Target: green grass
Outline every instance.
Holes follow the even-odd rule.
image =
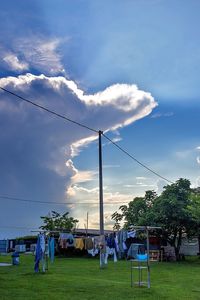
[[[35,274],[33,270],[34,266],[34,257],[31,255],[20,255],[20,266],[0,267],[0,300],[23,300],[21,299],[30,300],[60,300],[65,299],[94,300],[99,299],[103,300],[144,299],[150,299],[154,300],[159,299],[200,299],[200,260],[197,258],[191,258],[179,263],[173,262],[151,263],[151,288],[143,287],[130,287],[130,262],[122,261],[115,263],[110,259],[108,265],[105,269],[100,269],[98,259],[76,258],[57,258],[53,264],[49,264],[49,270],[45,273]],[[11,262],[11,256],[0,256],[0,262]]]

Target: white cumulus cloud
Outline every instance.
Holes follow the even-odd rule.
[[[45,72],[51,74],[56,74],[63,71],[63,67],[61,61],[61,57],[57,50],[61,42],[61,40],[57,38],[51,39],[43,37],[33,36],[28,38],[21,38],[17,40],[16,39],[15,45],[16,51],[22,54],[27,62],[33,67],[36,69],[40,70],[41,72]]]
[[[9,69],[16,71],[21,71],[28,70],[29,66],[28,63],[24,62],[19,60],[17,56],[11,53],[10,53],[6,55],[5,56],[3,59],[7,64]]]
[[[73,161],[74,157],[79,154],[82,148],[98,139],[98,134],[69,122],[59,119],[2,91],[0,91],[0,116],[2,133],[0,137],[0,149],[13,149],[13,153],[4,152],[0,159],[2,183],[2,191],[9,191],[10,185],[14,195],[25,195],[33,199],[32,192],[34,188],[34,195],[39,197],[41,193],[46,200],[50,195],[59,200],[70,198],[83,201],[83,195],[87,199],[98,201],[98,177],[95,171],[85,170],[78,170]],[[48,108],[97,130],[111,131],[120,139],[118,130],[130,123],[149,115],[157,104],[151,94],[141,90],[135,85],[117,84],[97,93],[88,95],[78,87],[76,83],[61,76],[50,77],[43,75],[36,76],[30,73],[16,77],[12,76],[0,79],[1,86]],[[111,192],[104,190],[104,196],[106,201],[128,201],[127,195]],[[89,188],[83,185],[94,182],[93,187]],[[81,209],[75,211],[81,215]],[[49,48],[54,50],[54,45]]]
[[[13,38],[10,42],[10,46],[8,51],[7,46],[1,45],[0,50],[0,57],[4,63],[9,69],[14,71],[18,73],[33,69],[38,71],[36,72],[44,73],[47,75],[65,74],[66,73],[62,64],[62,58],[59,52],[59,47],[64,41],[58,38],[48,38],[41,35],[31,35],[27,37]]]

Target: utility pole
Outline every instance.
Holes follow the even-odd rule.
[[[88,236],[88,223],[89,215],[87,211],[87,221],[86,225],[87,231],[86,235]]]
[[[150,261],[149,246],[149,229],[150,228],[146,227],[146,231],[147,247],[147,269],[148,267],[147,280],[148,288],[150,288]]]
[[[101,131],[99,131],[99,206],[100,212],[99,210],[100,222],[100,235],[104,235],[104,220],[103,203],[103,184],[102,167],[102,149],[101,136],[103,132]]]
[[[99,131],[99,209],[100,227],[100,235],[103,236],[104,236],[104,220],[103,203],[103,184],[102,167],[102,148],[101,137],[103,133],[102,131]],[[105,266],[105,255],[104,250],[106,249],[100,248],[100,268],[104,268]],[[103,248],[103,245],[102,246]]]

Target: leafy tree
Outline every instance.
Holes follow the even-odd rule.
[[[160,196],[154,201],[153,209],[154,223],[162,227],[163,231],[163,235],[170,245],[174,247],[177,260],[179,259],[179,255],[182,238],[184,233],[189,232],[191,227],[192,221],[191,215],[188,209],[188,206],[190,202],[190,181],[186,179],[181,178],[173,184],[165,186],[164,190]]]
[[[43,230],[50,230],[48,231],[59,230],[57,231],[64,230],[71,231],[75,228],[77,223],[78,223],[78,220],[73,218],[74,217],[69,217],[69,212],[65,212],[64,214],[61,214],[55,211],[52,211],[51,214],[50,214],[46,216],[41,216],[42,221],[43,219],[44,224],[41,226],[39,227]]]
[[[126,206],[126,205],[120,207],[121,212],[116,212],[112,215],[112,219],[114,219],[117,225],[120,221],[125,221],[125,226],[129,226],[130,224],[142,226],[146,225],[153,226],[158,226],[162,227],[162,237],[169,242],[170,245],[174,247],[177,260],[179,257],[179,255],[182,238],[184,233],[189,233],[193,225],[194,227],[194,222],[192,219],[191,213],[188,208],[188,206],[190,203],[190,195],[191,191],[190,186],[190,180],[180,178],[180,179],[173,184],[165,186],[164,190],[159,197],[154,191],[147,191],[144,197],[137,197]]]
[[[199,252],[200,254],[200,193],[198,192],[196,192],[196,188],[194,192],[194,189],[191,194],[190,201],[190,205],[189,203],[188,208],[192,216],[192,217],[194,224],[193,228],[191,229],[192,231],[192,235],[196,235],[198,236]]]
[[[196,222],[200,223],[200,194],[193,194],[192,192],[190,199],[191,199],[190,203],[188,207],[193,217]]]
[[[157,194],[153,191],[146,191],[145,196],[143,197],[137,197],[132,200],[128,205],[123,205],[119,207],[120,212],[116,212],[112,214],[112,219],[116,221],[114,227],[115,229],[119,228],[120,222],[123,221],[125,222],[125,227],[132,225],[142,226],[151,224],[152,218],[151,216],[153,204],[157,196]]]

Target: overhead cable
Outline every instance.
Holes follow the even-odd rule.
[[[114,142],[108,137],[103,133],[102,135],[114,145],[121,151],[133,160],[146,169],[155,175],[168,182],[172,184],[175,183],[170,180],[164,177],[150,168],[130,154],[116,143]]]
[[[32,101],[25,98],[17,94],[6,89],[2,87],[0,87],[0,89],[7,93],[8,93],[26,102],[43,110],[58,117],[75,124],[79,126],[87,129],[96,133],[98,133],[98,131],[83,124],[76,121],[72,120],[69,118],[45,107]]]
[[[99,131],[97,130],[80,123],[69,118],[56,112],[45,107],[32,101],[25,98],[0,86],[0,89],[22,100],[39,108],[47,112],[65,120],[75,124],[79,126],[87,129],[96,133],[97,133],[101,132],[104,137],[108,140],[120,150],[128,156],[133,160],[146,169],[158,177],[172,184],[175,183],[156,172],[134,157],[121,147],[104,134],[103,131]]]
[[[6,196],[0,195],[0,199],[12,200],[13,201],[29,202],[41,204],[45,204],[68,205],[91,205],[99,205],[99,203],[97,202],[61,202],[43,201],[39,201],[31,199],[26,199],[15,197]],[[105,202],[103,203],[107,205],[118,204],[127,204],[127,202],[119,202],[116,201],[112,202]]]
[[[27,227],[13,226],[1,226],[0,224],[0,228],[9,229],[15,229],[20,230],[18,229],[23,230],[21,229],[27,230],[38,229],[34,227]]]

